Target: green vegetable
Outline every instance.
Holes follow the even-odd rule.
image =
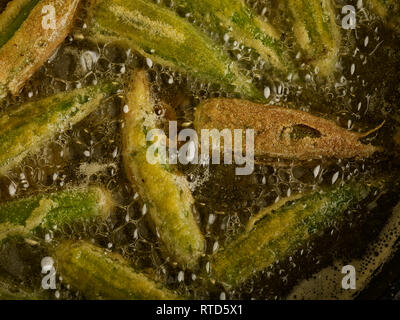
[[[0,241],[10,236],[25,236],[38,228],[46,230],[50,229],[54,226],[60,226],[64,224],[72,223],[79,220],[94,217],[105,217],[109,214],[113,204],[111,196],[107,190],[96,187],[90,187],[88,188],[75,188],[70,190],[62,191],[50,194],[41,194],[0,204]]]
[[[335,12],[331,0],[285,0],[292,19],[293,27],[293,31],[298,44],[302,51],[305,61],[310,63],[319,69],[319,73],[324,76],[327,76],[334,72],[336,63],[338,58],[338,54],[341,43],[340,29],[335,20]]]
[[[116,42],[135,51],[149,59],[155,62],[189,74],[200,79],[221,84],[225,89],[233,90],[250,99],[262,100],[263,96],[252,83],[250,79],[240,74],[237,64],[221,49],[216,46],[208,37],[184,19],[167,9],[159,6],[148,0],[125,1],[121,0],[93,0],[94,4],[90,11],[89,33],[93,39],[103,42]]]
[[[54,135],[57,131],[65,129],[68,125],[77,123],[97,108],[102,98],[116,90],[117,86],[113,84],[109,83],[61,93],[36,101],[26,103],[0,117],[0,174],[4,174],[13,166],[20,161],[30,152],[35,150]]]
[[[240,42],[254,49],[268,62],[277,69],[283,71],[288,71],[291,64],[280,38],[279,32],[272,26],[259,17],[241,0],[176,0],[173,2],[175,7],[184,9],[184,12],[203,24],[201,25],[212,32],[223,35],[227,35]]]
[[[255,156],[264,156],[303,160],[327,158],[335,158],[339,159],[350,158],[364,158],[372,156],[376,152],[380,152],[384,149],[368,144],[363,144],[360,140],[380,129],[384,124],[384,122],[376,128],[364,133],[354,132],[340,127],[333,121],[318,117],[306,112],[278,106],[270,106],[263,104],[257,104],[241,99],[214,98],[203,102],[197,106],[193,123],[196,130],[200,135],[203,129],[211,130],[216,129],[220,131],[227,129],[233,132],[237,129],[245,130],[249,127],[255,131],[253,146]],[[221,143],[221,151],[228,148]],[[240,149],[246,149],[244,145],[240,145]],[[240,153],[241,150],[234,150]]]
[[[12,282],[2,276],[0,278],[0,300],[39,300],[44,299],[44,295],[40,292],[33,292],[24,288],[21,288],[21,285],[16,285]]]
[[[15,96],[19,91],[27,80],[43,65],[65,39],[73,24],[76,10],[80,0],[65,0],[61,1],[45,0],[38,1],[38,0],[27,1],[21,0],[13,0],[0,17],[0,98],[5,97],[9,91]]]
[[[350,182],[338,187],[331,187],[322,191],[303,195],[300,199],[296,197],[271,208],[264,209],[250,222],[246,232],[227,245],[225,249],[216,253],[212,260],[211,267],[212,277],[221,282],[234,287],[244,282],[256,273],[268,267],[277,260],[281,260],[290,256],[300,249],[314,236],[342,219],[347,210],[354,208],[357,204],[378,190],[383,181],[375,181],[373,185],[367,182]]]
[[[129,111],[124,114],[124,125],[122,135],[124,149],[123,154],[124,167],[128,177],[144,201],[157,232],[164,246],[165,254],[171,257],[181,265],[193,268],[197,265],[198,258],[204,253],[205,245],[203,236],[196,222],[193,214],[194,206],[194,200],[185,177],[179,174],[174,167],[167,163],[156,162],[152,165],[147,157],[148,143],[145,134],[156,128],[157,122],[157,117],[154,110],[155,104],[151,96],[148,82],[144,70],[136,73],[133,84],[127,95]]]
[[[129,300],[133,299],[138,300],[171,300],[180,298],[176,294],[164,288],[141,273],[135,271],[119,256],[108,252],[89,243],[81,241],[75,242],[65,242],[58,246],[55,251],[56,268],[61,273],[63,280],[78,290],[82,292],[85,297],[89,299]]]
[[[11,38],[21,25],[39,1],[40,0],[13,0],[8,3],[6,8],[0,15],[0,48]]]

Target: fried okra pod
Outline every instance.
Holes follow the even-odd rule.
[[[155,102],[151,94],[145,71],[139,71],[134,74],[132,85],[127,94],[127,108],[123,114],[124,124],[122,132],[123,144],[123,162],[127,176],[142,198],[161,241],[164,246],[164,253],[184,267],[194,268],[200,256],[205,252],[205,241],[194,216],[194,201],[187,180],[159,153],[159,160],[148,156],[149,139],[152,131],[157,129],[157,116],[155,112]]]
[[[173,292],[163,287],[142,273],[136,272],[121,256],[107,252],[106,250],[84,241],[68,241],[60,244],[55,250],[55,255],[56,267],[62,276],[64,281],[79,291],[88,299],[127,300],[174,300],[179,299],[179,296]]]
[[[324,190],[307,194],[289,201],[283,202],[281,206],[263,209],[250,223],[248,230],[240,235],[212,257],[211,266],[211,276],[220,282],[233,287],[238,286],[257,273],[272,265],[275,261],[287,258],[303,247],[310,239],[333,224],[342,220],[347,210],[354,208],[369,196],[384,188],[384,181],[376,180],[373,184],[367,181],[349,182],[339,186],[333,186]]]
[[[293,32],[298,45],[301,49],[303,54],[303,60],[317,68],[319,73],[324,76],[330,76],[335,70],[336,63],[338,59],[338,54],[341,44],[340,27],[336,24],[334,6],[331,0],[285,0],[293,28]]]
[[[29,153],[37,149],[54,136],[56,132],[66,129],[69,125],[77,123],[97,108],[102,99],[117,90],[117,85],[112,83],[102,84],[60,93],[38,100],[26,103],[14,109],[5,112],[0,118],[0,174],[4,174],[16,164],[20,161]]]
[[[50,230],[55,226],[60,226],[82,220],[99,217],[100,218],[106,218],[109,214],[113,206],[112,196],[109,191],[99,187],[80,187],[48,194],[40,194],[25,198],[10,201],[0,204],[0,241],[10,236],[27,236],[33,231],[37,229]]]
[[[289,72],[292,68],[292,63],[280,38],[280,33],[270,24],[257,15],[250,7],[245,4],[243,0],[222,0],[218,1],[212,0],[177,0],[173,2],[175,8],[183,11],[191,17],[202,23],[203,27],[212,32],[218,34],[222,37],[228,36],[253,49],[272,67],[283,72]]]
[[[0,98],[5,97],[9,91],[15,96],[24,84],[45,62],[54,52],[59,45],[63,42],[73,25],[73,18],[80,0],[62,0],[58,1],[46,0],[39,1],[35,0],[29,1],[24,1],[16,0],[11,2],[0,16],[0,24],[3,28],[0,34]]]
[[[205,129],[211,130],[215,129],[220,130],[228,129],[232,131],[239,129],[243,130],[250,128],[254,130],[254,156],[266,156],[275,158],[303,160],[320,159],[321,157],[342,159],[343,158],[367,158],[382,148],[367,144],[363,144],[360,139],[369,135],[379,129],[384,124],[365,133],[352,132],[339,126],[333,121],[319,117],[303,111],[277,106],[271,106],[253,103],[249,101],[236,99],[219,99],[206,100],[196,108],[194,126],[199,133]],[[234,150],[239,152],[242,150]]]
[[[173,12],[148,0],[125,1],[121,0],[93,0],[88,20],[89,37],[96,41],[109,43],[113,42],[131,49],[147,58],[147,63],[151,66],[153,62],[160,64],[190,75],[198,79],[222,85],[225,90],[233,91],[252,100],[263,100],[264,98],[260,91],[253,85],[251,79],[240,73],[237,63],[229,57],[227,53],[219,47],[208,37],[197,28]]]

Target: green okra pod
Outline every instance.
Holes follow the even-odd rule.
[[[22,24],[39,1],[40,0],[13,0],[8,3],[6,8],[0,15],[0,48],[12,37]]]
[[[54,135],[57,131],[65,129],[68,125],[77,123],[97,108],[102,98],[117,90],[117,85],[111,83],[107,83],[61,93],[39,100],[26,103],[0,117],[0,174],[4,174],[9,169],[19,161],[21,161],[30,151],[34,151]]]
[[[256,50],[264,60],[268,62],[271,66],[281,71],[289,71],[292,64],[281,41],[279,32],[271,25],[255,14],[252,9],[245,4],[243,0],[177,0],[173,2],[176,8],[181,8],[192,17],[201,22],[203,26],[212,32],[225,36],[226,35]]]
[[[27,288],[20,287],[22,285],[17,285],[12,281],[0,275],[0,300],[40,300],[45,298],[43,292],[37,291],[32,291]]]
[[[10,236],[25,236],[39,228],[46,230],[50,229],[54,226],[60,226],[64,224],[72,223],[84,219],[99,217],[104,218],[108,216],[113,205],[112,197],[109,191],[99,187],[81,187],[49,194],[41,194],[25,198],[15,200],[0,204],[0,241]]]
[[[82,293],[88,299],[131,300],[174,300],[180,298],[175,293],[163,287],[149,278],[147,276],[132,269],[127,262],[123,260],[121,256],[107,252],[103,249],[84,241],[78,241],[76,242],[65,242],[58,246],[55,251],[56,268],[61,273],[63,280]]]
[[[15,0],[11,2],[17,1],[15,5],[11,4],[0,17],[0,26],[4,27],[0,36],[0,98],[6,96],[8,91],[16,95],[27,79],[29,79],[35,71],[39,69],[65,39],[73,24],[73,18],[80,0],[61,0],[59,1],[47,0],[36,1],[38,0],[26,1]]]
[[[379,185],[384,183],[378,180],[373,184],[365,182],[350,182],[338,187],[331,187],[323,191],[311,193],[284,201],[279,205],[264,209],[250,221],[246,232],[230,243],[222,250],[216,253],[212,259],[211,267],[212,277],[221,282],[234,287],[240,285],[253,275],[265,269],[276,261],[286,258],[293,254],[315,235],[342,219],[346,211],[353,208],[360,202],[381,189]]]
[[[124,166],[128,177],[143,199],[158,234],[164,246],[165,254],[171,257],[181,265],[191,268],[195,267],[198,259],[205,251],[205,241],[193,215],[194,201],[186,178],[178,173],[168,162],[153,161],[146,155],[150,141],[146,141],[149,132],[157,127],[157,117],[155,111],[155,103],[151,96],[149,85],[144,71],[139,71],[135,75],[133,84],[127,95],[127,104],[129,108],[124,114],[124,125],[122,135],[124,149],[123,154]]]
[[[116,42],[135,51],[154,62],[164,65],[206,81],[218,83],[228,90],[233,90],[250,99],[263,100],[261,92],[252,84],[250,79],[241,74],[236,63],[220,48],[214,44],[212,40],[195,27],[172,11],[157,5],[148,0],[125,1],[121,0],[93,0],[93,5],[90,12],[89,23],[89,33],[94,40],[105,42]]]
[[[297,42],[303,53],[305,62],[309,63],[318,68],[320,75],[327,76],[334,72],[341,43],[340,29],[335,20],[335,13],[332,0],[285,0],[290,15],[292,20],[293,31]]]

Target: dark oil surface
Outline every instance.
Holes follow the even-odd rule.
[[[0,272],[19,284],[32,289],[39,289],[41,281],[40,260],[51,253],[51,248],[64,239],[87,239],[128,259],[132,265],[181,293],[200,299],[215,298],[278,299],[285,298],[296,283],[329,266],[337,259],[351,260],[365,257],[366,247],[372,243],[386,223],[399,194],[395,190],[379,200],[378,205],[367,218],[363,214],[368,204],[362,204],[340,225],[336,225],[308,243],[302,253],[279,262],[262,275],[258,275],[239,289],[230,290],[217,283],[211,283],[207,277],[210,255],[231,241],[233,237],[241,232],[249,219],[261,209],[285,197],[331,184],[333,176],[338,174],[338,182],[381,174],[398,174],[398,147],[395,137],[398,132],[400,93],[400,38],[384,27],[383,22],[366,10],[359,17],[356,31],[341,30],[343,39],[339,60],[339,70],[331,80],[323,79],[307,66],[302,67],[296,76],[281,78],[265,68],[256,55],[243,46],[213,36],[236,60],[240,52],[239,62],[261,90],[269,86],[270,92],[269,103],[299,109],[334,120],[343,127],[356,131],[367,131],[386,121],[383,128],[364,141],[385,147],[385,152],[366,160],[324,160],[308,162],[260,161],[251,176],[235,176],[235,165],[218,165],[180,166],[190,183],[195,199],[202,230],[207,240],[207,254],[200,263],[198,270],[187,271],[167,262],[160,252],[158,240],[142,212],[142,202],[126,178],[121,159],[121,111],[125,99],[123,94],[109,98],[103,102],[97,111],[70,129],[59,133],[38,152],[27,157],[6,176],[0,176],[0,202],[6,201],[41,192],[49,192],[80,184],[101,184],[111,191],[117,203],[116,211],[106,222],[90,221],[60,227],[47,234],[38,233],[31,236],[28,243],[20,239],[11,239],[0,245]],[[85,39],[85,8],[82,7],[72,32],[49,61],[30,80],[19,95],[0,102],[0,116],[24,102],[109,79],[128,83],[131,70],[143,67],[148,71],[154,93],[159,100],[166,102],[174,109],[180,126],[191,126],[194,109],[198,103],[210,97],[234,96],[209,83],[203,83],[155,64],[150,67],[149,62],[132,52],[111,44],[95,44]],[[279,6],[274,6],[274,1],[248,0],[249,4],[273,23],[280,21]],[[84,297],[61,281],[57,281],[57,295],[54,291],[43,293],[49,298],[79,299]],[[371,272],[369,266],[375,257],[371,254],[362,272]],[[336,1],[338,8],[342,6],[342,2]]]

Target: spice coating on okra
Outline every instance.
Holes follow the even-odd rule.
[[[97,108],[102,98],[116,90],[117,86],[112,83],[103,84],[61,93],[35,101],[26,103],[0,117],[0,150],[2,150],[0,157],[0,174],[4,174],[9,169],[18,162],[22,160],[29,152],[34,151],[54,135],[57,131],[65,129],[68,125],[77,123]]]
[[[126,1],[120,0],[93,0],[89,18],[89,34],[92,39],[103,42],[116,42],[135,51],[154,62],[191,75],[196,78],[221,84],[225,89],[234,91],[250,99],[260,100],[264,99],[260,91],[253,85],[251,80],[240,73],[237,64],[220,48],[214,44],[212,40],[191,24],[171,11],[147,0]]]
[[[17,94],[27,79],[31,77],[34,72],[38,70],[64,40],[73,24],[73,19],[75,12],[80,0],[64,0],[60,1],[42,0],[32,9],[29,15],[26,19],[20,26],[15,25],[13,29],[17,28],[13,35],[0,49],[0,98],[4,97],[9,90],[13,95]],[[42,9],[46,6],[52,6],[55,15],[53,25],[44,25]]]
[[[252,128],[255,132],[254,136],[254,155],[259,156],[279,157],[286,159],[295,159],[300,160],[319,159],[323,157],[340,159],[347,158],[366,158],[371,156],[374,152],[381,151],[380,147],[361,143],[360,139],[376,131],[379,127],[365,133],[352,132],[338,126],[333,121],[318,117],[306,112],[282,107],[257,104],[244,100],[219,98],[206,101],[197,107],[195,115],[194,126],[199,133],[203,129],[215,129],[222,130],[226,128],[231,130]]]
[[[178,0],[174,2],[174,6],[179,9],[183,8],[191,16],[202,22],[204,26],[211,31],[221,35],[228,35],[234,39],[256,50],[262,57],[265,61],[278,70],[283,71],[288,71],[291,67],[291,63],[283,45],[280,39],[280,34],[276,29],[254,13],[251,8],[246,5],[243,0],[222,0],[218,1],[212,0]]]
[[[40,0],[13,0],[8,3],[6,8],[0,15],[0,48],[10,39],[19,28],[24,21],[39,1]]]
[[[39,227],[47,230],[54,226],[70,223],[84,219],[98,217],[105,218],[109,214],[113,204],[111,194],[107,190],[97,187],[83,187],[47,194],[41,194],[0,204],[0,241],[10,236],[20,235],[25,236]]]
[[[65,282],[77,289],[88,299],[132,300],[175,300],[180,298],[176,294],[160,285],[141,273],[136,272],[118,255],[107,252],[103,249],[83,241],[68,241],[63,243],[56,248],[55,253],[57,268],[60,272]]]
[[[298,44],[302,50],[306,61],[309,62],[318,69],[320,74],[324,76],[328,76],[334,72],[338,58],[338,54],[341,43],[340,27],[336,24],[333,3],[329,0],[286,0],[287,6],[293,21],[293,31]]]
[[[280,207],[272,211],[267,208],[265,214],[257,214],[260,218],[256,221],[252,221],[252,227],[230,243],[213,257],[211,267],[212,276],[219,281],[233,287],[237,286],[274,263],[277,260],[281,260],[293,254],[299,249],[313,236],[324,230],[332,224],[341,220],[345,211],[355,206],[378,189],[364,182],[351,182],[339,187],[332,187],[326,190],[305,195],[299,199],[287,202]]]
[[[204,253],[205,241],[197,224],[193,212],[194,208],[194,201],[186,178],[180,174],[167,162],[163,164],[156,161],[152,164],[147,156],[148,142],[145,137],[149,131],[157,127],[157,117],[154,110],[155,104],[151,96],[149,85],[144,71],[135,72],[133,84],[127,95],[127,104],[129,109],[124,115],[124,124],[122,132],[123,146],[123,161],[127,176],[141,196],[146,206],[159,237],[164,246],[165,254],[171,257],[181,265],[191,268],[196,266],[198,258]]]

